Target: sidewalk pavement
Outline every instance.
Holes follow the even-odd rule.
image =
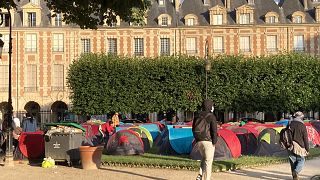
[[[105,166],[98,170],[85,170],[78,168],[63,166],[58,166],[55,168],[42,168],[38,166],[32,166],[25,164],[16,163],[14,167],[6,167],[0,166],[0,179],[7,180],[60,180],[137,180],[192,180],[196,178],[197,172],[193,171],[165,169],[143,168],[115,167],[111,167]],[[211,179],[218,180],[255,180],[259,179],[272,180],[287,180],[292,179],[290,169],[289,163],[281,164],[240,170],[227,172],[213,173]],[[301,175],[301,179],[308,180],[315,175],[320,175],[320,158],[307,161]]]

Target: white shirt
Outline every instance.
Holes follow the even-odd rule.
[[[20,122],[19,118],[15,117],[13,119],[13,124],[12,122],[13,128],[20,127],[22,126],[20,126]]]

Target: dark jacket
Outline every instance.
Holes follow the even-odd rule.
[[[195,136],[197,142],[200,141],[210,141],[214,144],[216,144],[217,140],[217,121],[216,117],[211,111],[213,104],[214,103],[210,100],[205,100],[202,105],[203,111],[200,112],[198,116],[197,115],[193,121],[192,130],[195,135],[195,129],[201,129],[200,134],[202,134],[198,137]],[[200,123],[199,120],[200,122],[205,116],[206,118],[204,123]],[[203,117],[203,118],[199,118],[199,117]]]
[[[303,122],[303,121],[299,119],[295,119],[291,121],[290,126],[290,127],[293,132],[293,141],[297,142],[301,147],[307,149],[305,150],[309,151],[309,147],[308,136],[306,127]]]

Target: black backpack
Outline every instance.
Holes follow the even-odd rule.
[[[284,129],[283,128],[280,132],[280,139],[279,141],[281,148],[286,149],[291,151],[292,149],[293,151],[293,133],[291,128],[290,127],[290,120],[288,124]]]
[[[209,113],[204,116],[200,116],[195,119],[193,125],[192,129],[193,133],[193,135],[196,141],[205,140],[206,140],[206,130],[210,128],[210,124],[206,121],[206,118],[210,116],[211,113]]]

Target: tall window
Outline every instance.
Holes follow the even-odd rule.
[[[56,14],[55,21],[55,26],[60,27],[62,26],[62,15],[60,14]]]
[[[222,25],[223,23],[223,15],[221,14],[215,14],[217,15],[213,15],[213,25]]]
[[[35,27],[36,25],[36,13],[34,12],[29,12],[28,15],[28,26],[31,27]]]
[[[197,53],[196,44],[196,38],[186,38],[186,50],[187,54],[192,55]]]
[[[168,17],[162,17],[161,20],[162,21],[161,24],[163,26],[168,26]]]
[[[143,38],[134,38],[134,55],[137,56],[143,56],[144,54],[144,42]]]
[[[9,35],[7,34],[3,34],[1,38],[0,36],[0,39],[4,42],[4,46],[2,52],[2,53],[10,51],[9,50]]]
[[[251,50],[250,40],[250,36],[241,36],[240,39],[240,52],[250,52]]]
[[[220,53],[224,52],[223,41],[223,37],[219,36],[217,37],[213,37],[213,49],[214,53]]]
[[[187,26],[194,26],[195,22],[195,19],[194,18],[190,18],[188,19],[187,20]]]
[[[115,54],[116,56],[117,52],[117,39],[115,38],[108,38],[107,40],[108,44],[108,48],[107,53],[111,54]]]
[[[26,52],[36,52],[37,50],[37,34],[26,34],[26,38],[25,49]]]
[[[240,15],[240,24],[249,24],[250,22],[250,14],[248,13],[243,13],[241,14]]]
[[[91,51],[91,43],[90,39],[81,39],[82,51],[82,53],[90,53]]]
[[[161,42],[160,49],[160,55],[170,55],[170,39],[168,38],[160,38],[160,44]]]
[[[0,27],[9,27],[9,14],[5,12],[2,12],[3,16],[3,24],[0,25]]]
[[[52,91],[63,91],[64,89],[64,65],[60,64],[54,64],[53,67],[52,87]]]
[[[9,74],[8,71],[9,71],[8,67],[10,66],[7,65],[0,65],[0,92],[4,92],[8,91],[8,84],[9,76],[8,78]]]
[[[268,35],[266,41],[267,39],[266,43],[267,51],[269,52],[273,52],[277,51],[277,36],[275,35]]]
[[[56,52],[63,52],[64,50],[64,34],[53,34],[53,51]]]
[[[295,35],[294,38],[294,48],[293,46],[294,51],[304,51],[304,36],[302,35]]]
[[[24,88],[25,92],[36,92],[37,90],[37,65],[32,64],[28,64],[30,65],[27,65],[25,76],[25,86]]]

